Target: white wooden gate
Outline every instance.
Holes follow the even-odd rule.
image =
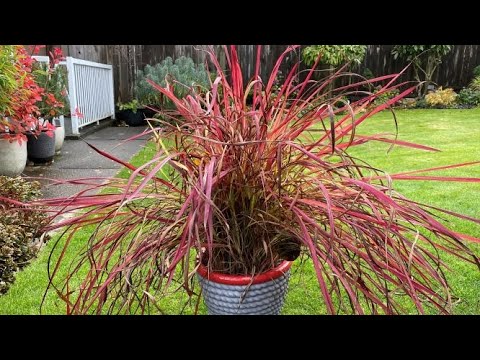
[[[59,63],[67,65],[68,77],[68,91],[71,113],[71,130],[73,135],[79,135],[79,129],[95,122],[98,124],[100,120],[110,117],[115,118],[114,90],[112,65],[103,64],[74,58],[72,57],[67,57],[65,62]],[[38,61],[49,62],[48,56],[34,56]]]
[[[113,77],[112,65],[103,64],[74,58],[67,56],[66,61],[68,72],[69,95],[72,118],[72,131],[74,135],[78,135],[80,128],[95,122],[99,123],[99,120],[110,117],[114,118],[115,113]]]

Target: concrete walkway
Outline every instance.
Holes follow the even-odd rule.
[[[50,178],[70,179],[88,177],[109,177],[115,175],[121,167],[121,165],[111,160],[104,157],[93,150],[83,140],[67,140],[66,138],[60,154],[55,156],[54,161],[50,166],[27,166],[24,172],[26,176]],[[96,147],[113,155],[123,160],[128,160],[143,148],[150,135],[145,135],[138,139],[126,142],[119,146],[122,141],[143,132],[147,127],[107,127],[92,134],[85,136],[85,140]],[[42,184],[42,192],[45,198],[63,197],[71,195],[79,191],[80,186],[76,185],[65,185],[45,186],[47,182],[40,180]]]

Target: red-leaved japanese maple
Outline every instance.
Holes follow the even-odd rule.
[[[154,158],[137,168],[97,149],[99,153],[122,164],[132,172],[129,179],[80,179],[66,182],[88,186],[73,197],[51,199],[30,203],[32,207],[49,207],[53,217],[78,210],[73,216],[49,225],[46,230],[66,227],[65,241],[58,261],[50,267],[51,284],[66,303],[68,313],[146,313],[170,289],[182,289],[192,297],[198,294],[194,273],[200,261],[211,271],[233,274],[254,275],[269,269],[284,259],[293,259],[303,252],[310,257],[318,279],[320,294],[329,313],[405,313],[403,298],[408,297],[419,313],[424,313],[426,304],[445,314],[451,310],[451,299],[441,255],[449,253],[478,266],[480,259],[465,245],[465,240],[480,241],[476,238],[450,230],[433,214],[428,206],[409,200],[394,190],[395,180],[480,181],[476,178],[456,178],[422,175],[417,171],[388,175],[349,155],[347,149],[373,140],[430,152],[437,149],[381,135],[361,135],[357,126],[412,92],[414,88],[406,82],[399,82],[400,73],[367,80],[354,76],[351,83],[326,92],[330,82],[341,76],[349,76],[343,68],[319,81],[311,77],[319,60],[299,81],[297,63],[273,91],[282,59],[296,47],[289,47],[278,59],[266,83],[259,77],[261,46],[257,50],[255,75],[244,85],[236,48],[225,49],[228,73],[222,69],[214,51],[209,48],[207,54],[215,68],[216,76],[206,94],[200,95],[194,91],[183,99],[177,99],[168,81],[165,88],[151,84],[176,105],[177,115],[165,114],[153,132],[159,148]],[[70,264],[64,262],[64,256],[79,229],[89,225],[96,226],[82,253]],[[350,103],[340,103],[341,97],[354,93],[367,84],[382,85],[381,90]],[[371,106],[377,95],[400,88],[399,95],[378,106]],[[61,266],[69,269],[66,277],[59,276]],[[469,164],[457,164],[422,171],[464,166]],[[95,195],[86,190],[104,189]],[[458,214],[463,220],[480,221]],[[73,285],[80,276],[81,285]]]

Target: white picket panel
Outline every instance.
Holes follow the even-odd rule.
[[[68,72],[69,94],[72,117],[72,130],[73,134],[79,134],[79,129],[90,124],[109,117],[114,118],[115,114],[113,76],[112,65],[103,64],[74,58],[67,56],[66,61]],[[79,112],[82,116],[77,116]]]
[[[33,56],[31,57],[39,62],[47,62],[45,63],[49,64],[50,60],[49,56]]]
[[[66,65],[68,73],[68,90],[71,113],[72,128],[72,135],[79,135],[79,129],[95,122],[98,124],[100,120],[115,116],[114,92],[113,75],[112,65],[103,64],[74,58],[72,57],[67,57],[65,62],[60,62],[61,65]],[[49,63],[49,56],[33,56],[37,61]]]

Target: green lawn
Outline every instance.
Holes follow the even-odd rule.
[[[351,150],[351,154],[360,157],[375,166],[391,173],[470,161],[480,160],[480,109],[471,110],[396,110],[399,126],[399,139],[416,142],[438,148],[442,152],[435,153],[406,148],[396,147],[387,155],[388,144],[373,142]],[[445,183],[433,181],[396,181],[394,185],[396,189],[414,200],[460,212],[480,219],[480,184],[472,183]],[[49,253],[55,243],[51,240],[35,261],[17,276],[17,280],[8,293],[0,298],[0,314],[38,314],[41,300],[47,284],[46,265]],[[321,300],[315,276],[309,263],[300,266],[297,261],[294,268],[283,314],[325,314],[325,308]],[[448,276],[458,301],[454,311],[458,314],[480,314],[480,273],[474,266],[462,263],[446,255],[445,259],[452,269]],[[391,113],[385,112],[376,116],[357,128],[358,133],[363,134],[395,131]],[[167,313],[176,314],[182,311],[186,297],[181,294],[175,294],[169,298],[162,300],[161,304]],[[449,224],[454,230],[480,237],[480,226],[456,219],[448,218]],[[60,314],[65,312],[65,305],[50,291],[47,296],[43,312],[47,314]],[[438,172],[438,175],[472,176],[480,177],[480,165]],[[141,164],[151,157],[154,147],[150,144],[133,158],[132,163]],[[76,237],[72,250],[79,250],[83,241],[87,239],[91,230],[87,228]],[[185,313],[192,313],[194,304],[183,309]],[[203,304],[199,312],[206,313]],[[476,251],[480,254],[480,246],[475,246]],[[128,172],[122,171],[121,175],[125,176]]]
[[[389,144],[377,142],[370,142],[349,151],[350,154],[365,160],[375,167],[391,173],[480,160],[480,109],[464,110],[396,110],[399,127],[399,139],[418,143],[439,149],[442,152],[428,152],[402,147],[396,147],[387,154]],[[414,200],[480,218],[480,184],[430,181],[396,181],[393,186],[401,193]],[[458,314],[480,314],[480,272],[472,265],[463,263],[448,256],[444,256],[452,270],[448,277],[454,291],[454,295],[459,298],[454,311]],[[292,277],[285,307],[283,314],[313,314],[324,313],[324,307],[318,304],[319,294],[314,273],[309,266],[305,266],[306,270],[300,275]],[[357,133],[361,134],[394,132],[395,128],[391,113],[384,112],[368,120],[357,128]],[[480,237],[480,225],[446,216],[454,231],[464,232],[473,236]],[[432,175],[480,177],[480,164],[472,166],[432,173]],[[479,254],[480,246],[472,246]]]

